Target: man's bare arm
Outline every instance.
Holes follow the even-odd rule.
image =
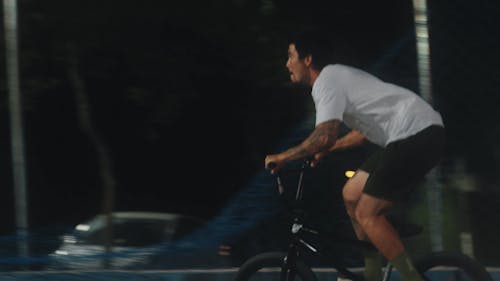
[[[317,153],[327,151],[334,146],[337,139],[339,126],[341,124],[339,120],[332,120],[317,125],[313,132],[299,145],[291,148],[280,154],[279,157],[285,161],[289,161],[298,159],[313,155]]]
[[[336,142],[327,150],[319,152],[315,154],[312,162],[311,163],[312,166],[316,166],[319,162],[323,158],[330,153],[335,151],[339,151],[351,148],[362,145],[366,140],[363,134],[356,130],[352,130],[344,136],[336,140]]]
[[[366,141],[366,140],[365,136],[358,131],[356,130],[352,130],[344,136],[338,139],[335,143],[329,150],[330,152],[348,149],[363,145]]]

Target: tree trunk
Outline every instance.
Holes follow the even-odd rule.
[[[102,208],[103,212],[106,216],[105,249],[107,254],[111,253],[112,249],[112,236],[113,232],[112,225],[112,212],[114,208],[114,200],[115,196],[116,180],[113,169],[113,163],[110,151],[106,143],[99,134],[93,125],[91,115],[90,105],[85,86],[85,82],[80,73],[78,67],[78,57],[74,54],[69,56],[68,71],[69,79],[74,91],[77,111],[80,127],[93,145],[96,150],[98,161],[99,173],[103,188],[103,195]],[[110,267],[110,259],[106,257],[103,261],[104,268]]]

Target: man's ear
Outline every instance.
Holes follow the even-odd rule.
[[[304,59],[304,62],[307,67],[308,65],[308,67],[312,65],[312,55],[311,54],[307,55]]]

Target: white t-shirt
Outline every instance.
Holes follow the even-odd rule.
[[[316,124],[335,119],[342,121],[349,127],[359,131],[370,141],[384,147],[391,142],[402,139],[415,134],[431,125],[443,125],[442,117],[428,103],[415,93],[399,86],[384,82],[372,75],[359,69],[339,64],[325,66],[314,83],[312,89],[312,95],[316,109]]]

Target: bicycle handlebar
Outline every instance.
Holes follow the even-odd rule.
[[[278,171],[277,176],[279,176],[279,174],[291,173],[295,173],[302,172],[308,169],[312,169],[315,167],[311,167],[311,161],[308,157],[307,159],[304,159],[303,162],[302,166],[299,168],[283,168]],[[277,164],[273,162],[271,162],[266,166],[266,170],[271,170],[277,167]]]
[[[309,159],[304,159],[303,163],[300,168],[291,168],[281,169],[275,174],[276,178],[278,190],[280,195],[283,195],[284,191],[284,186],[281,177],[282,174],[287,173],[297,173],[301,174],[299,181],[299,187],[297,191],[297,197],[298,199],[302,192],[302,176],[305,170],[312,169],[311,164],[311,160]],[[272,162],[270,162],[266,167],[267,171],[268,170],[274,169],[277,165],[276,163]]]

